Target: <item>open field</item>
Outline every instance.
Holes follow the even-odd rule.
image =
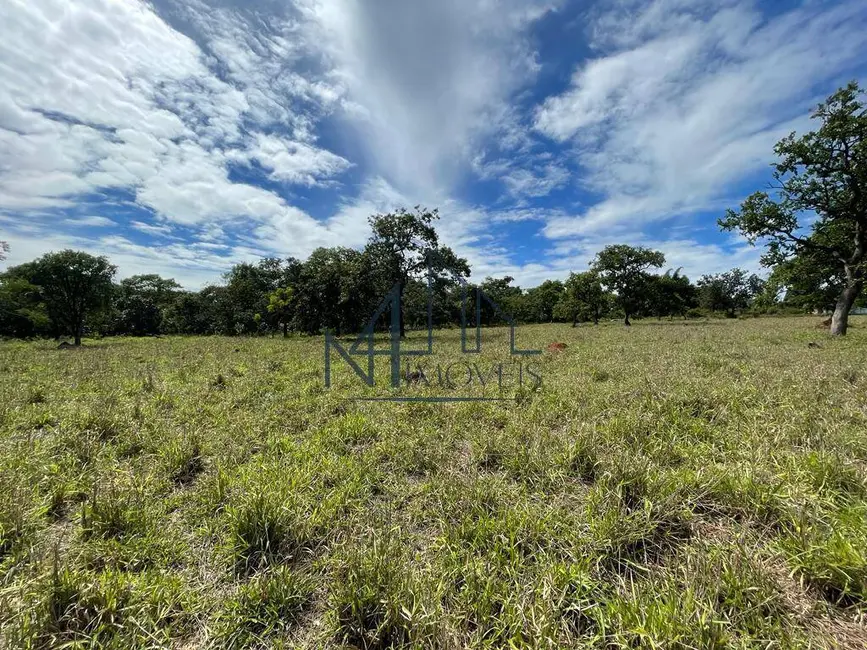
[[[368,390],[334,354],[335,386],[323,388],[323,338],[176,338],[92,340],[82,350],[56,350],[54,343],[0,343],[0,647],[292,647],[569,648],[864,647],[867,642],[867,319],[855,318],[849,336],[831,341],[812,318],[702,322],[641,322],[633,326],[535,326],[518,329],[519,347],[540,347],[562,340],[569,348],[536,359],[543,386],[520,389],[517,402],[401,404],[347,400],[346,396],[390,394],[388,386]],[[508,359],[508,330],[486,330],[480,364]],[[461,361],[458,330],[437,333],[437,362]],[[412,385],[402,395],[442,395],[442,388]],[[491,385],[453,392],[487,396]],[[382,381],[389,360],[380,357]]]

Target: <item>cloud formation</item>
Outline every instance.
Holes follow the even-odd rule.
[[[809,128],[807,116],[812,105],[863,64],[867,15],[861,3],[843,3],[833,7],[813,4],[767,19],[749,3],[658,0],[647,4],[629,3],[599,17],[590,32],[601,53],[578,64],[568,89],[543,101],[536,109],[534,126],[538,131],[574,150],[584,188],[603,197],[576,216],[551,220],[545,231],[549,237],[560,238],[633,227],[655,220],[721,207],[733,198],[732,187],[768,164],[774,143],[789,132]]]
[[[442,239],[471,261],[477,276],[509,274],[527,285],[582,269],[598,247],[615,242],[652,243],[692,275],[740,264],[757,265],[755,252],[715,232],[714,216],[761,181],[775,140],[790,130],[807,128],[809,107],[848,79],[864,74],[866,11],[858,2],[806,3],[783,12],[777,4],[732,0],[607,0],[586,5],[560,0],[450,0],[424,4],[400,0],[180,1],[10,0],[0,5],[0,88],[0,238],[12,241],[11,264],[67,245],[113,256],[124,275],[148,270],[176,277],[188,287],[215,280],[230,264],[263,255],[305,256],[317,246],[363,246],[369,214],[421,203],[440,208]]]

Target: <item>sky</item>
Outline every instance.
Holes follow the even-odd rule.
[[[151,272],[174,278],[191,290],[219,280],[232,264],[268,256],[304,258],[319,246],[362,247],[369,235],[367,218],[401,206],[439,208],[441,240],[470,262],[475,280],[510,275],[524,288],[584,270],[602,247],[613,242],[648,246],[666,253],[666,268],[680,268],[693,279],[737,266],[757,271],[760,252],[732,233],[721,233],[715,221],[750,193],[768,186],[775,142],[790,132],[811,129],[810,110],[840,86],[867,73],[867,4],[859,1],[640,0],[170,0],[3,0],[0,4],[0,238],[11,245],[6,265],[22,263],[49,251],[72,248],[108,256],[118,267],[118,277]]]

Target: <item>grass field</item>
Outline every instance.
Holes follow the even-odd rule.
[[[57,350],[54,342],[0,343],[0,647],[126,647],[715,648],[866,647],[867,635],[867,319],[856,319],[848,337],[831,341],[813,318],[697,322],[641,322],[633,326],[535,326],[518,329],[519,347],[543,347],[560,340],[569,348],[534,360],[544,384],[505,392],[518,401],[444,404],[365,402],[346,397],[391,394],[387,385],[369,389],[334,355],[334,387],[323,387],[323,339],[215,338],[110,339],[87,342],[82,350]],[[486,330],[481,365],[508,359],[508,330]],[[437,361],[461,361],[459,331],[437,335]],[[491,383],[456,389],[447,394],[492,395]],[[442,395],[436,386],[409,385],[401,395]],[[388,359],[381,356],[377,378],[386,384]]]

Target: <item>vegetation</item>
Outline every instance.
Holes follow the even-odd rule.
[[[82,335],[247,334],[299,333],[316,334],[329,330],[339,335],[361,331],[399,275],[410,273],[402,287],[402,331],[427,327],[428,301],[432,301],[432,316],[435,326],[459,326],[464,312],[470,324],[475,324],[477,288],[482,291],[479,312],[482,325],[499,325],[509,317],[520,323],[581,322],[645,317],[734,316],[744,313],[792,308],[801,312],[810,307],[792,297],[792,303],[774,297],[764,303],[757,302],[763,291],[763,282],[739,269],[717,276],[700,278],[697,287],[677,270],[654,276],[641,268],[605,269],[598,262],[591,271],[572,275],[564,282],[550,280],[526,291],[513,284],[513,277],[487,278],[477,285],[461,285],[469,267],[445,248],[431,247],[405,254],[412,261],[386,269],[379,239],[372,237],[374,247],[359,251],[343,248],[315,250],[306,261],[265,258],[257,264],[236,264],[225,276],[225,284],[206,287],[198,292],[183,291],[175,281],[152,274],[132,276],[112,285],[113,268],[106,259],[72,251],[51,254],[27,264],[12,267],[0,276],[0,336],[19,338],[47,336],[74,336],[77,345]],[[660,266],[665,258],[659,252],[612,245],[600,253],[598,260],[616,260],[630,252],[651,256]],[[83,289],[69,297],[61,281]],[[81,275],[77,264],[93,269],[94,276]]]
[[[780,158],[774,169],[776,201],[765,192],[757,192],[744,201],[739,212],[730,210],[720,224],[725,230],[739,230],[752,244],[761,238],[768,241],[768,249],[762,261],[769,266],[785,265],[788,274],[797,269],[798,273],[806,273],[820,302],[826,302],[822,294],[827,289],[838,293],[831,326],[832,335],[846,334],[849,312],[861,293],[864,281],[864,267],[867,260],[867,109],[861,99],[865,92],[854,82],[838,91],[816,109],[812,117],[821,123],[817,130],[798,137],[793,133],[779,142],[774,150]],[[799,216],[806,215],[816,217],[810,221],[809,234],[801,234]],[[804,283],[797,280],[798,288],[803,291]]]
[[[5,647],[254,647],[581,648],[864,647],[867,604],[867,448],[864,405],[867,323],[855,318],[848,337],[816,342],[815,318],[636,322],[629,331],[614,323],[578,329],[559,323],[521,327],[516,331],[521,348],[540,348],[559,340],[569,347],[535,360],[545,381],[537,390],[506,389],[519,403],[385,404],[346,399],[366,391],[388,396],[388,381],[370,390],[337,358],[332,389],[322,388],[322,337],[258,338],[112,338],[63,352],[46,342],[6,342],[0,349],[0,636]],[[509,358],[508,329],[485,329],[479,367]],[[461,361],[459,330],[444,330],[436,338],[435,353],[440,363]],[[446,388],[407,383],[405,395],[440,395]],[[478,396],[499,393],[476,382],[450,392]],[[407,347],[423,348],[424,334],[408,332]],[[387,358],[378,357],[377,378],[387,377]]]
[[[365,249],[319,248],[305,260],[267,259],[233,266],[220,283],[193,293],[158,275],[137,275],[115,284],[111,261],[76,251],[53,252],[0,274],[0,337],[0,355],[0,646],[28,648],[224,647],[233,648],[862,648],[867,646],[867,375],[867,322],[848,318],[860,297],[867,240],[865,112],[854,83],[818,107],[819,130],[778,144],[777,199],[758,192],[720,223],[766,245],[767,281],[738,268],[691,282],[658,251],[620,244],[599,251],[588,271],[523,290],[508,276],[468,285],[469,266],[438,240],[436,211],[418,207],[370,217],[371,236]],[[378,383],[369,388],[351,370],[346,352],[386,294],[399,291],[401,345],[415,352],[426,349],[429,317],[439,328],[431,357],[414,355],[391,367],[384,339],[371,357]],[[833,305],[832,334],[851,334],[816,342],[820,318],[735,319],[748,314],[821,310]],[[462,355],[460,322],[486,327],[478,354]],[[322,366],[325,330],[341,338],[326,390]],[[396,397],[486,399],[474,401],[400,403],[362,399]],[[518,348],[546,353],[512,360],[515,332],[496,324],[517,321]],[[46,336],[72,336],[77,350],[61,351]],[[797,218],[815,213],[807,234]]]
[[[643,295],[649,294],[650,276],[647,269],[661,267],[666,261],[662,253],[641,247],[637,248],[625,245],[616,245],[607,247],[598,254],[591,268],[599,276],[602,283],[615,297],[617,303],[623,312],[625,325],[630,326],[630,315],[639,312]]]

